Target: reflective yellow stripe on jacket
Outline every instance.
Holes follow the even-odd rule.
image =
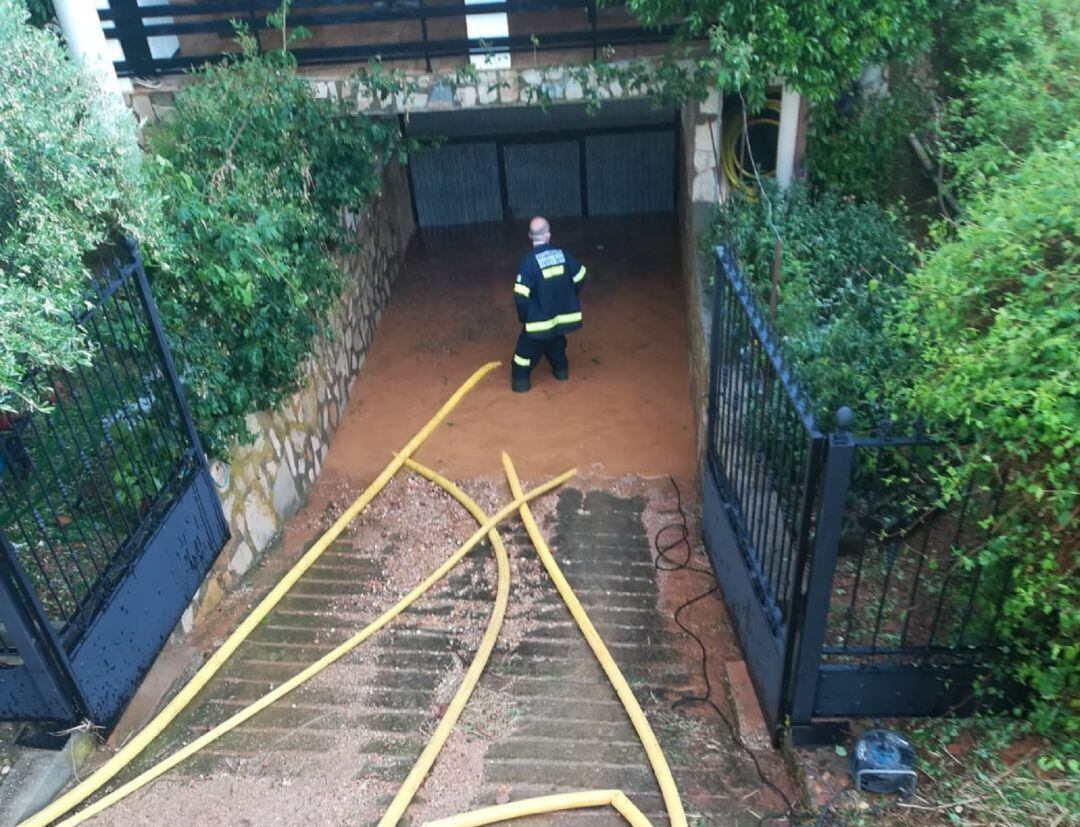
[[[531,289],[527,286],[517,282],[514,286],[514,292],[527,298],[531,296]]]
[[[526,323],[525,328],[526,332],[541,332],[550,330],[561,324],[569,324],[582,321],[582,312],[576,312],[558,315],[551,319]]]
[[[584,279],[586,274],[586,270],[585,266],[581,266],[578,272],[574,275],[572,280],[574,284],[580,283]]]
[[[545,279],[548,279],[563,275],[565,271],[565,266],[560,264],[547,267],[542,269],[542,274]]]

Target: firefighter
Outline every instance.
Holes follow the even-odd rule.
[[[542,217],[534,217],[529,226],[529,236],[534,249],[521,260],[514,287],[514,296],[519,320],[523,327],[518,339],[511,367],[512,391],[525,392],[530,389],[530,373],[542,356],[547,357],[557,380],[564,381],[568,379],[567,341],[566,334],[582,326],[582,314],[578,297],[587,269],[569,254],[550,244],[551,232],[549,222]]]

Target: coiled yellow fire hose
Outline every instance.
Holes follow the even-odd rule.
[[[758,171],[752,156],[748,167],[743,166],[741,142],[746,141],[745,150],[749,152],[749,137],[747,131],[752,127],[764,125],[779,128],[780,101],[775,98],[770,98],[765,101],[764,109],[748,119],[741,110],[727,119],[724,125],[721,141],[721,166],[725,176],[733,188],[740,190],[752,200],[757,200],[757,178],[775,177],[775,170]]]
[[[44,827],[69,812],[109,781],[146,748],[189,703],[227,661],[240,645],[350,523],[372,500],[438,425],[479,381],[498,366],[499,362],[490,362],[474,372],[415,436],[406,445],[338,519],[282,578],[170,702],[130,741],[91,775],[55,801],[21,823],[18,827]]]

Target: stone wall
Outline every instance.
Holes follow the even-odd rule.
[[[396,94],[383,99],[377,98],[337,67],[303,70],[317,97],[348,101],[354,105],[355,111],[376,114],[400,114],[486,107],[551,104],[639,98],[645,97],[646,90],[624,88],[617,78],[599,81],[593,69],[574,71],[560,65],[521,70],[515,69],[477,71],[475,77],[464,75],[459,77],[438,73],[408,72],[404,74],[416,88],[411,94]],[[163,76],[153,90],[136,85],[125,97],[141,122],[168,118],[173,110],[176,92],[191,81],[190,76]]]
[[[304,383],[277,408],[248,415],[247,427],[256,437],[250,444],[234,446],[227,462],[211,458],[211,466],[232,536],[184,614],[178,631],[185,634],[215,608],[220,600],[273,543],[288,518],[299,508],[321,471],[329,446],[344,410],[354,380],[362,366],[414,228],[405,170],[395,163],[384,171],[382,188],[365,215],[345,217],[361,246],[340,261],[349,281],[339,305],[329,321],[327,331],[303,369]]]

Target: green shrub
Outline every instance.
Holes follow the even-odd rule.
[[[931,254],[911,278],[897,324],[920,356],[898,391],[911,407],[925,414],[933,433],[955,449],[951,464],[938,472],[946,500],[959,500],[969,479],[983,480],[1001,502],[984,524],[989,540],[976,554],[980,564],[1004,563],[1012,567],[1012,588],[1002,608],[1007,661],[1020,679],[1035,691],[1034,721],[1046,732],[1068,732],[1075,744],[1080,731],[1080,407],[1080,265],[1080,128],[1051,150],[1036,150],[1011,174],[999,180],[997,189],[968,199],[966,222]]]
[[[888,96],[864,98],[856,91],[834,104],[815,107],[810,114],[807,141],[808,170],[812,181],[840,194],[884,204],[895,201],[905,172],[911,168],[911,155],[906,135],[918,130],[926,120],[926,97],[905,77],[906,67],[897,67],[893,70]]]
[[[938,3],[925,0],[705,0],[629,0],[627,10],[646,27],[672,25],[681,41],[708,41],[708,49],[694,47],[689,54],[707,68],[716,86],[729,91],[741,90],[753,110],[764,103],[769,84],[779,75],[813,102],[829,101],[861,73],[866,64],[894,56],[917,54],[926,44]]]
[[[53,34],[27,25],[27,12],[21,0],[0,0],[0,217],[0,409],[33,406],[40,400],[20,396],[20,381],[27,372],[38,367],[70,368],[92,357],[85,336],[71,323],[71,311],[76,309],[88,285],[87,255],[123,231],[146,241],[155,237],[155,204],[145,193],[142,157],[137,144],[134,123],[121,101],[100,91],[71,61]]]
[[[344,104],[314,97],[309,83],[295,72],[295,61],[285,50],[259,55],[250,37],[242,37],[243,53],[235,59],[197,71],[195,82],[177,95],[174,118],[148,132],[149,149],[156,157],[154,183],[161,193],[167,218],[175,230],[175,253],[169,269],[154,274],[154,290],[179,363],[197,424],[210,450],[223,455],[233,435],[244,435],[244,415],[277,403],[297,386],[298,371],[344,284],[333,254],[349,242],[342,225],[343,210],[361,212],[379,185],[381,161],[394,146],[398,126],[347,114]]]
[[[894,415],[882,397],[883,376],[896,370],[903,355],[886,335],[887,319],[902,295],[905,277],[913,265],[913,248],[899,217],[873,204],[855,202],[830,192],[814,193],[803,184],[792,185],[782,197],[775,184],[766,186],[763,199],[732,195],[717,209],[708,245],[732,242],[741,265],[763,308],[768,308],[774,245],[778,235],[783,244],[775,325],[788,357],[815,409],[815,416],[825,429],[831,428],[836,408],[846,404],[855,411],[857,428],[867,429],[885,417]]]
[[[995,178],[1016,168],[1034,149],[1046,149],[1065,136],[1080,114],[1080,7],[1074,0],[982,0],[978,3],[957,5],[946,18],[946,36],[942,41],[946,76],[954,93],[946,109],[945,127],[947,162],[960,193],[992,185]]]

